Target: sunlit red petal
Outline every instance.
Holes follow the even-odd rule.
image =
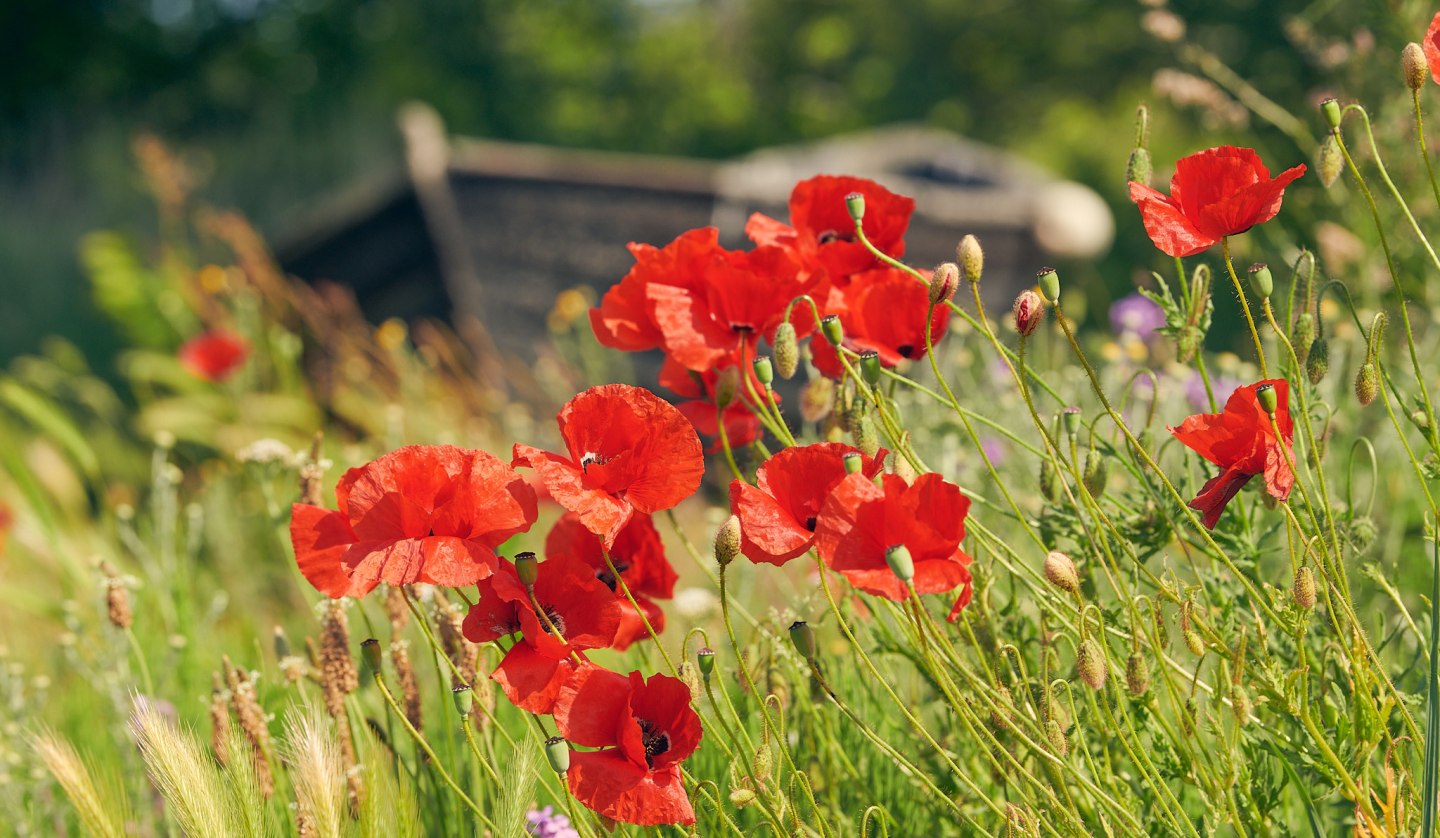
[[[559,692],[576,668],[570,657],[555,660],[542,655],[525,643],[516,643],[504,657],[491,676],[511,702],[520,709],[534,714],[545,715],[552,713]]]
[[[646,771],[632,763],[613,748],[599,751],[572,751],[570,768],[567,776],[571,794],[584,805],[613,820],[637,825],[694,824],[695,820],[693,809],[685,791],[678,765],[656,771]]]
[[[355,537],[344,515],[315,506],[297,503],[292,505],[290,532],[298,566],[303,576],[319,591],[333,598],[362,595],[369,590],[356,590],[342,558],[354,543]]]

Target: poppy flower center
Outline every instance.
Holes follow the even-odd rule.
[[[607,464],[611,458],[596,452],[586,452],[581,456],[580,463],[582,473],[586,473],[589,466],[593,465],[602,466]]]
[[[566,634],[566,627],[564,618],[556,611],[552,608],[547,606],[544,611],[549,621],[542,621],[542,629],[547,633],[557,633],[562,636]],[[550,629],[553,624],[554,632]]]
[[[909,344],[901,344],[897,349],[898,354],[907,359],[911,357],[914,351],[914,347]]]
[[[816,516],[809,516],[805,522],[805,528],[812,533],[815,531],[817,524],[817,520]]]
[[[652,768],[654,767],[653,758],[667,752],[671,746],[671,741],[667,732],[656,730],[655,725],[647,720],[640,719],[638,722],[640,726],[642,743],[645,750],[647,765]]]
[[[743,334],[747,334],[755,330],[754,324],[741,322],[730,322],[728,325],[732,331]]]
[[[822,245],[837,242],[851,242],[855,241],[853,233],[847,233],[831,229],[827,229],[817,235],[817,242]]]
[[[616,575],[611,573],[608,567],[596,569],[595,578],[603,583],[614,593],[618,583]],[[623,574],[632,565],[628,561],[612,556],[611,561],[617,573]]]

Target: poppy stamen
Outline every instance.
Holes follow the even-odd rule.
[[[671,746],[671,741],[668,732],[654,730],[655,726],[647,720],[638,720],[642,733],[642,741],[645,751],[647,764],[653,768],[653,758],[669,751]]]

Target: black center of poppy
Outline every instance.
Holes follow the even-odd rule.
[[[835,230],[825,230],[817,236],[818,243],[822,245],[838,241],[847,242],[855,241],[852,233],[843,232]]]
[[[587,453],[582,456],[580,462],[582,473],[586,473],[590,465],[598,465],[602,466],[608,463],[611,458],[597,453]]]
[[[552,608],[547,606],[544,611],[548,621],[541,620],[543,630],[547,633],[565,635],[566,631],[564,618]],[[550,628],[553,624],[554,631]]]
[[[754,325],[749,323],[735,322],[729,322],[729,327],[732,331],[743,334],[753,332],[755,329]]]
[[[814,516],[809,516],[805,522],[805,528],[811,532],[815,531],[817,523],[817,518]]]
[[[642,741],[645,751],[647,764],[653,768],[653,758],[667,752],[671,746],[670,738],[667,732],[656,730],[654,725],[647,720],[638,720],[642,734]]]
[[[433,537],[435,536],[435,532],[432,526],[427,533],[427,537]]]
[[[907,359],[911,357],[914,351],[914,347],[908,344],[904,344],[897,347],[898,354]]]
[[[595,578],[605,584],[612,592],[616,591],[618,583],[616,575],[610,571],[609,567],[601,567],[596,570],[595,574]],[[632,564],[619,558],[612,556],[611,561],[617,573],[623,574]]]

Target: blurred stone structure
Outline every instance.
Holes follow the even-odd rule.
[[[727,162],[606,153],[448,137],[433,110],[413,105],[400,117],[406,150],[406,176],[335,199],[279,249],[284,269],[308,281],[329,280],[350,286],[370,319],[428,317],[478,321],[502,354],[532,360],[547,337],[546,317],[560,291],[584,285],[601,295],[634,264],[625,243],[635,241],[662,246],[687,229],[714,224],[729,247],[745,247],[744,222],[755,210],[786,220],[788,194],[797,181],[822,172],[869,177],[918,202],[907,236],[906,260],[923,268],[951,258],[961,235],[975,233],[986,249],[986,305],[1007,306],[1038,268],[1053,260],[1096,256],[1109,247],[1115,224],[1101,198],[1086,187],[1056,179],[1008,155],[938,130],[909,126],[881,128],[807,144],[767,149]]]

